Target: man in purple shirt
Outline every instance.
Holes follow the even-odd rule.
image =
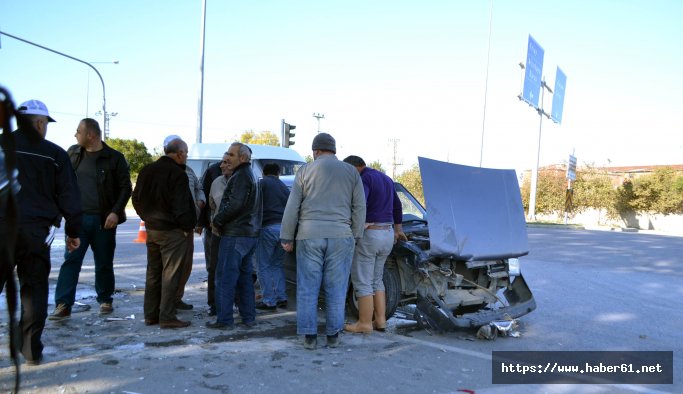
[[[366,219],[364,235],[356,244],[351,272],[351,278],[358,302],[359,320],[354,324],[346,324],[344,330],[354,333],[369,333],[376,329],[383,332],[386,325],[386,298],[383,280],[383,271],[385,262],[392,249],[394,243],[399,239],[407,240],[402,230],[402,206],[395,189],[393,180],[383,173],[367,166],[363,159],[357,156],[349,156],[343,161],[354,166],[360,174],[364,189],[366,200]]]

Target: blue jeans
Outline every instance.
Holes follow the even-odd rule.
[[[239,312],[243,322],[248,323],[255,321],[255,296],[252,275],[253,268],[252,259],[257,241],[257,237],[240,237],[222,236],[220,240],[217,265],[215,274],[216,278],[216,298],[215,302],[217,315],[217,322],[229,325],[234,324],[233,313],[233,307],[237,292]]]
[[[322,284],[325,293],[326,313],[326,335],[333,335],[342,330],[345,316],[345,301],[354,249],[354,238],[330,238],[326,239],[316,239],[298,240],[296,245],[297,269],[297,334],[302,335],[317,335],[317,309],[319,292]]]
[[[92,249],[94,259],[95,275],[95,287],[98,303],[111,303],[113,293],[115,289],[115,280],[113,266],[114,253],[116,244],[116,229],[103,229],[100,215],[84,214],[82,218],[82,228],[79,234],[80,242],[79,248],[72,252],[65,251],[65,259],[60,269],[55,294],[55,304],[63,304],[70,306],[74,305],[78,280],[84,258],[88,248]]]
[[[259,281],[261,285],[263,298],[263,303],[270,306],[275,306],[277,302],[287,300],[283,267],[284,250],[281,245],[280,240],[281,224],[273,224],[261,229],[256,249],[256,253],[258,261],[258,271]]]

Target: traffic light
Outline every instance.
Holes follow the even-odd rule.
[[[287,123],[284,123],[284,142],[283,146],[286,147],[290,147],[290,146],[295,144],[296,143],[292,140],[295,135],[296,134],[291,131],[297,128],[296,127],[295,125],[291,125]]]

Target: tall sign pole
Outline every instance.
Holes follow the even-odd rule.
[[[537,111],[539,115],[539,126],[536,163],[534,167],[532,167],[528,219],[532,221],[536,219],[535,211],[541,143],[542,131],[542,121],[543,115],[557,123],[561,123],[563,110],[563,105],[566,83],[566,77],[558,66],[557,71],[555,85],[555,92],[547,85],[542,75],[544,52],[543,48],[529,34],[526,67],[520,62],[520,67],[525,70],[523,86],[523,92],[517,97],[521,100],[525,101]],[[553,95],[552,107],[551,114],[544,111],[544,95],[546,90]]]
[[[543,116],[550,117],[543,109],[543,105],[544,93],[547,88],[550,93],[553,93],[543,79],[541,85],[542,90],[541,91],[540,106],[537,110],[539,114],[539,126],[537,150],[537,155],[535,167],[532,170],[531,189],[529,203],[529,220],[533,221],[536,219],[535,212],[537,189],[540,155],[542,131],[542,122]]]
[[[536,192],[540,154],[541,131],[543,110],[542,111],[543,99],[543,93],[542,89],[545,83],[542,79],[542,74],[544,51],[531,35],[528,36],[528,46],[523,91],[518,97],[539,111],[541,119],[539,126],[539,135],[538,140],[536,165],[532,168],[531,181],[531,187],[528,216],[529,220],[535,220]],[[539,98],[541,99],[539,107]]]
[[[200,84],[198,104],[198,123],[197,128],[196,143],[202,143],[203,115],[203,105],[204,83],[204,64],[205,42],[205,35],[206,13],[206,0],[203,0],[202,5],[201,39],[200,50]]]

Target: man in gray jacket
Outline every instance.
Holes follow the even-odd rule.
[[[303,165],[296,174],[292,190],[284,212],[280,236],[283,247],[288,253],[294,250],[293,242],[296,238],[297,278],[297,333],[305,336],[304,348],[311,350],[317,347],[317,306],[320,287],[324,286],[326,301],[326,334],[328,347],[337,347],[340,342],[338,334],[343,329],[345,299],[353,256],[355,240],[362,237],[365,220],[366,205],[363,185],[357,170],[352,166],[339,160],[336,156],[336,144],[334,138],[326,133],[320,133],[314,139],[312,145],[314,161]]]

